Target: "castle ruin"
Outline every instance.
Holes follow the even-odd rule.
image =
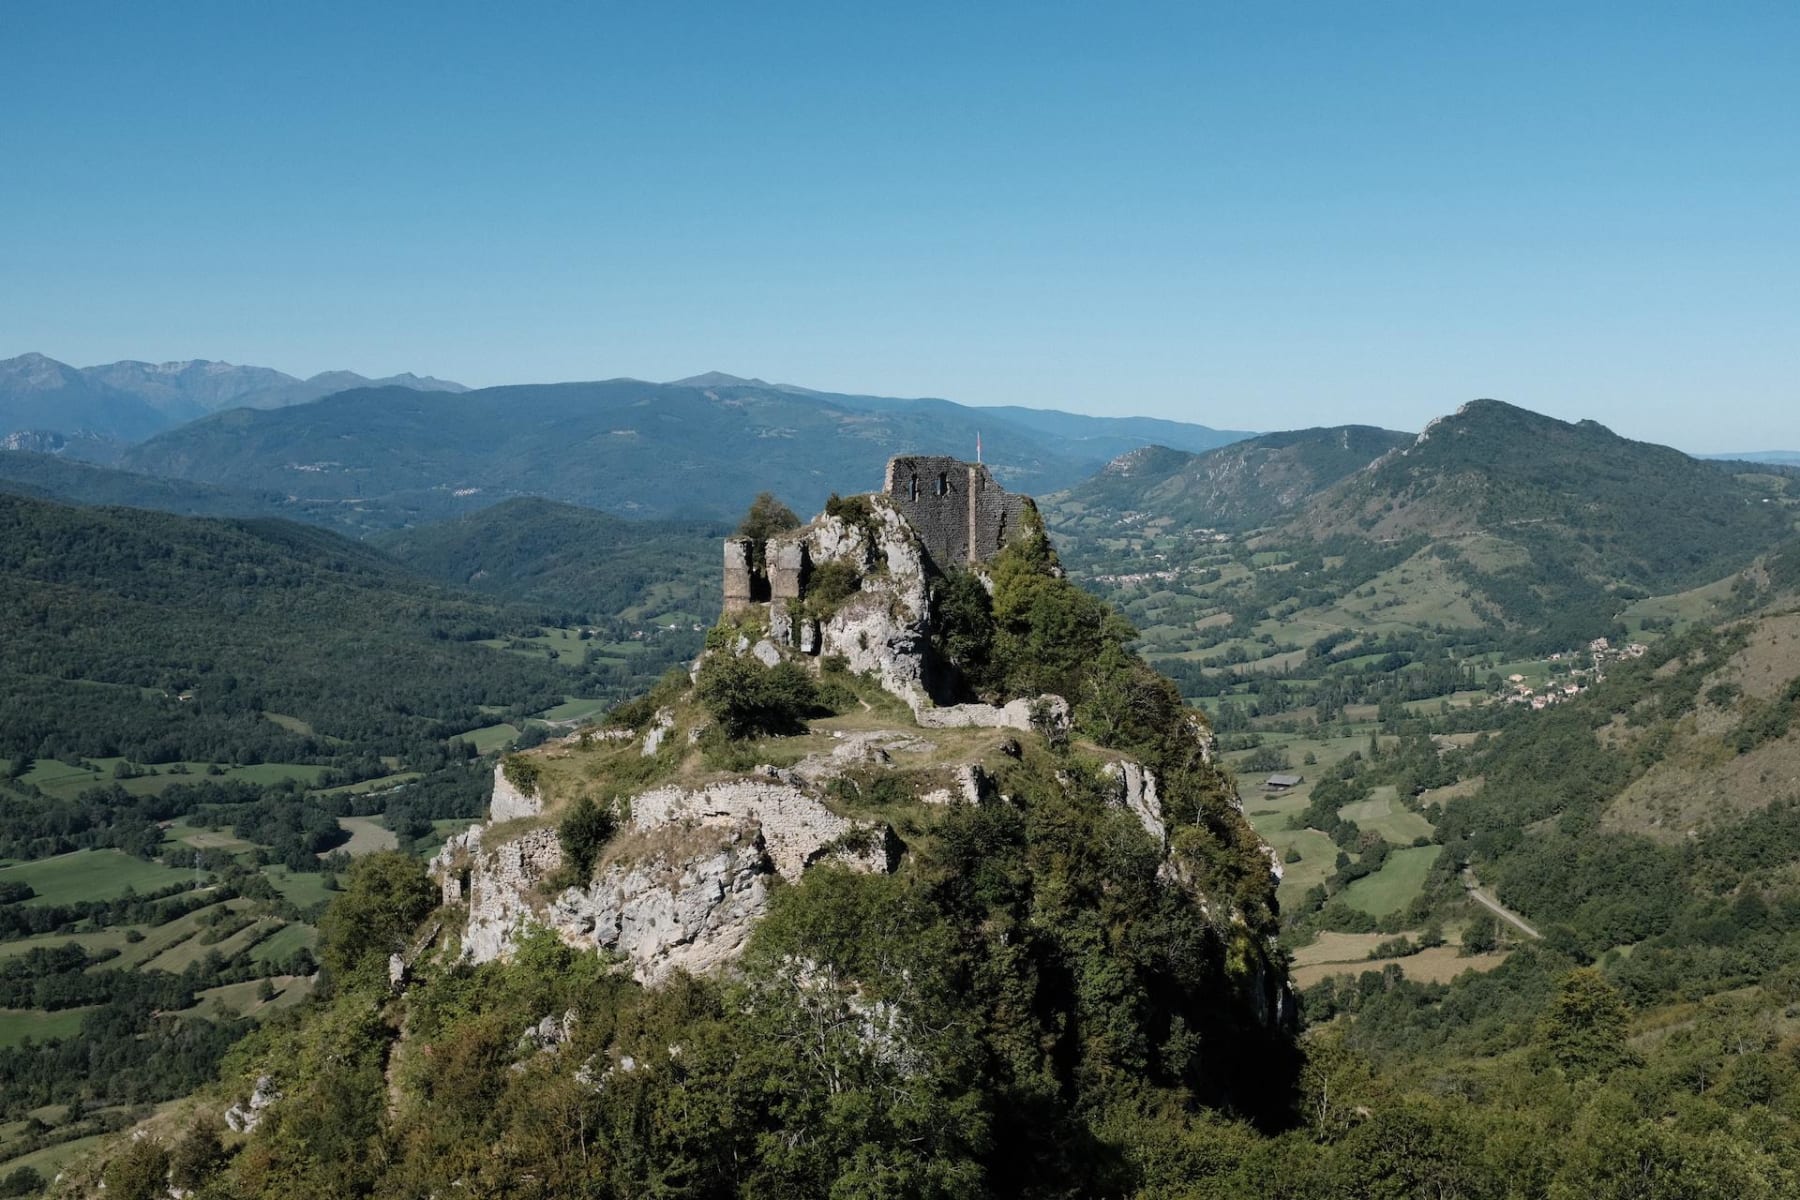
[[[1006,493],[982,463],[969,463],[944,456],[897,456],[888,461],[883,489],[919,535],[928,556],[939,572],[992,559],[1021,528],[1027,497]]]
[[[939,574],[991,559],[1024,528],[1029,497],[1005,492],[983,463],[970,463],[946,456],[904,455],[888,460],[882,493],[916,533],[929,565]],[[739,612],[754,604],[800,600],[812,565],[806,539],[796,536],[770,538],[761,548],[751,538],[731,537],[724,542],[724,597],[726,613]]]

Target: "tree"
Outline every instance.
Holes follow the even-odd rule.
[[[771,668],[750,657],[738,658],[727,652],[715,652],[707,657],[696,682],[696,695],[727,739],[736,740],[764,734],[786,734],[800,731],[804,717],[817,705],[817,690],[806,670],[786,660]]]
[[[320,951],[324,966],[336,978],[342,980],[369,963],[378,962],[385,971],[385,957],[403,947],[405,938],[435,905],[439,897],[419,859],[394,851],[372,854],[355,861],[347,874],[342,892],[332,903],[319,923]]]
[[[149,1137],[134,1139],[104,1170],[103,1179],[108,1200],[152,1200],[166,1194],[170,1165],[170,1156],[159,1140]]]
[[[1631,1015],[1620,992],[1595,968],[1580,968],[1564,977],[1539,1027],[1539,1036],[1559,1066],[1573,1075],[1600,1075],[1636,1060],[1627,1043]]]
[[[172,1186],[190,1192],[198,1189],[217,1171],[225,1156],[217,1128],[209,1121],[201,1118],[176,1146],[170,1157],[169,1181]]]
[[[585,886],[600,849],[614,832],[613,813],[597,805],[585,793],[576,799],[559,825],[558,836],[564,858],[564,866],[574,886]]]
[[[761,542],[776,534],[799,528],[802,523],[796,514],[769,491],[757,494],[737,528],[737,536],[748,538]]]

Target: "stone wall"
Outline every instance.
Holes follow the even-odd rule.
[[[800,597],[808,565],[807,548],[804,541],[770,539],[766,546],[769,598],[776,605]]]
[[[752,566],[752,539],[733,537],[724,541],[723,582],[724,607],[727,614],[743,610],[756,600],[756,589]]]
[[[495,766],[488,822],[496,823],[540,815],[543,808],[542,797],[526,795],[509,781],[504,773],[504,762]]]
[[[898,456],[889,461],[883,490],[918,533],[930,559],[941,572],[990,559],[1021,530],[1028,498],[1004,492],[984,464],[972,464],[945,456]]]

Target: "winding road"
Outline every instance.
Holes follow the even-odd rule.
[[[1519,915],[1504,906],[1494,897],[1482,890],[1471,868],[1465,867],[1461,873],[1461,879],[1470,897],[1525,934],[1534,939],[1540,939],[1542,935]]]

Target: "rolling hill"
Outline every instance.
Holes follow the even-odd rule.
[[[452,503],[475,507],[513,496],[535,495],[631,516],[735,517],[758,491],[773,490],[798,509],[817,509],[831,492],[862,491],[878,485],[888,456],[909,451],[972,455],[979,435],[991,466],[1009,489],[1042,492],[1074,483],[1105,463],[1110,447],[1131,443],[1128,434],[1094,418],[1079,437],[1037,429],[946,401],[907,401],[831,395],[710,375],[700,383],[656,384],[633,380],[501,387],[449,395],[383,389],[350,391],[310,404],[269,411],[231,410],[161,435],[130,451],[124,465],[143,472],[323,500],[378,500],[444,515]]]
[[[1781,541],[1793,528],[1797,495],[1786,475],[1746,472],[1744,465],[1698,461],[1676,450],[1622,438],[1594,421],[1567,423],[1500,402],[1482,399],[1432,423],[1418,438],[1313,499],[1282,528],[1283,536],[1321,541],[1348,536],[1389,544],[1425,537],[1435,555],[1477,592],[1476,610],[1509,625],[1528,627],[1578,611],[1583,620],[1602,623],[1631,599],[1693,587],[1737,570]]]
[[[241,492],[186,480],[170,479],[118,470],[54,454],[15,450],[0,452],[0,491],[75,504],[143,508],[191,516],[278,516],[307,520],[306,509],[273,492]]]
[[[403,755],[455,733],[492,723],[489,706],[537,711],[579,690],[575,673],[476,643],[532,627],[535,614],[439,587],[412,574],[378,551],[324,530],[277,520],[213,520],[118,508],[86,508],[0,494],[0,603],[11,616],[0,652],[0,755],[129,757],[136,761],[312,761],[337,739],[369,753]],[[287,714],[302,734],[265,719],[266,711]]]
[[[1279,521],[1312,497],[1412,439],[1411,435],[1365,426],[1344,426],[1264,434],[1197,454],[1163,445],[1144,446],[1112,460],[1096,475],[1052,499],[1058,514],[1084,514],[1092,521],[1143,513],[1173,519],[1181,525],[1236,530],[1251,529]]]

